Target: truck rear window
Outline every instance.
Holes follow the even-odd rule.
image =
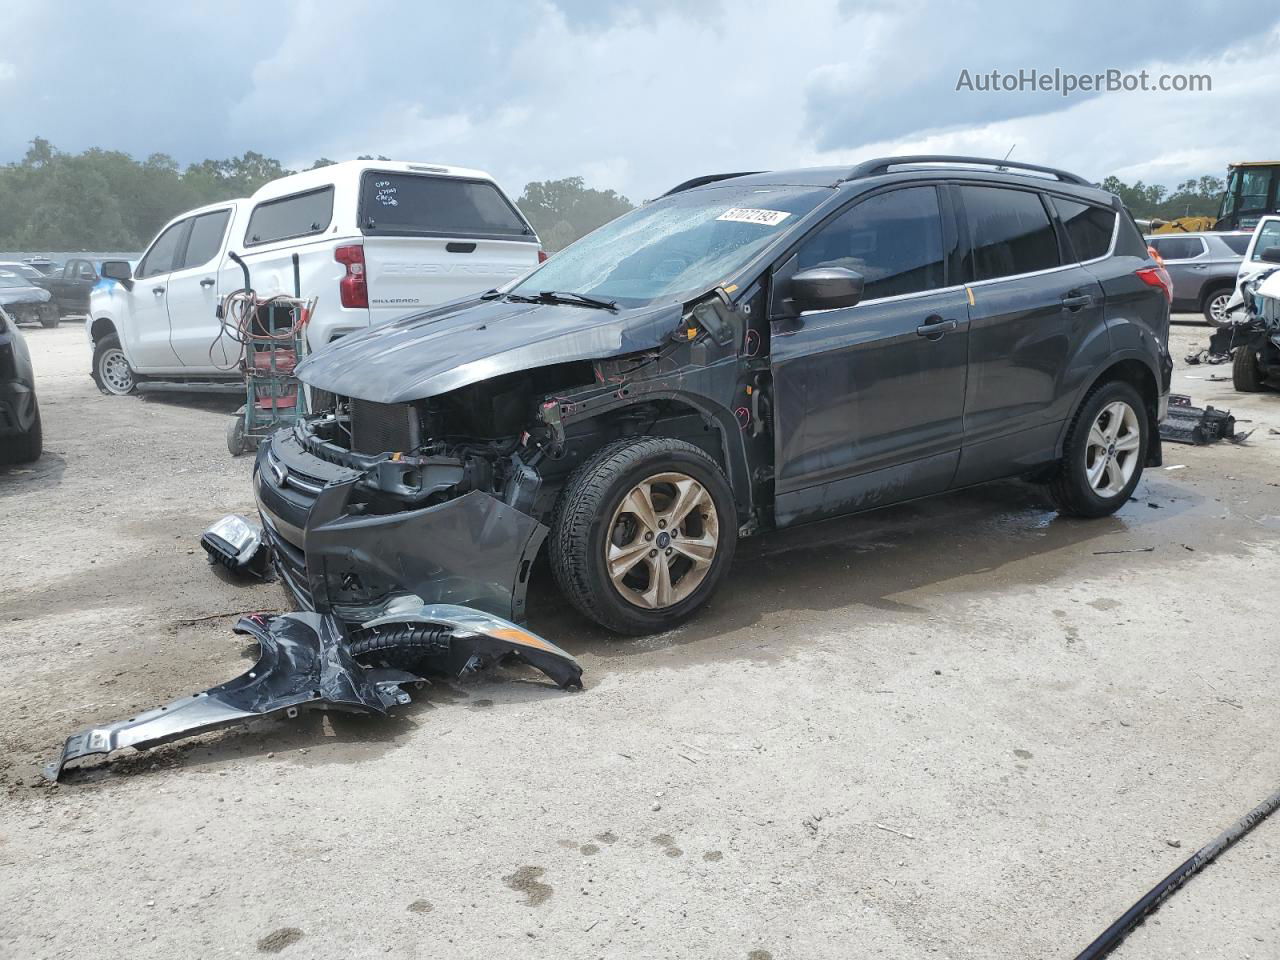
[[[458,237],[513,239],[532,238],[532,232],[511,204],[492,182],[445,177],[370,171],[363,176],[360,209],[360,225],[365,234],[411,234]]]
[[[251,215],[245,237],[246,246],[305,236],[322,232],[328,227],[332,218],[333,202],[333,186],[326,187],[267,201],[256,205]]]

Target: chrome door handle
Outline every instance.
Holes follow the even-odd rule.
[[[937,340],[947,333],[956,331],[960,323],[954,319],[943,320],[940,316],[935,315],[926,319],[925,323],[916,328],[917,335],[932,340]]]

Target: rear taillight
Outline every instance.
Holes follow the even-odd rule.
[[[336,261],[345,265],[346,271],[345,275],[340,281],[340,302],[343,307],[354,308],[365,308],[369,307],[363,245],[357,244],[337,247],[333,253]]]
[[[545,262],[549,258],[549,254],[544,250],[540,248],[538,252],[538,262],[541,263]]]
[[[1136,276],[1149,286],[1160,288],[1164,293],[1171,305],[1173,298],[1172,282],[1167,270],[1162,266],[1142,268],[1134,272]]]

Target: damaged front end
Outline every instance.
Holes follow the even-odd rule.
[[[295,717],[303,710],[326,710],[383,715],[396,706],[410,703],[408,689],[426,683],[422,674],[464,675],[511,657],[539,669],[563,689],[580,689],[582,671],[572,656],[542,638],[507,621],[454,605],[426,605],[391,613],[351,631],[334,617],[310,612],[241,618],[234,629],[257,640],[259,653],[253,668],[233,680],[113,724],[92,727],[69,736],[58,759],[45,767],[46,778],[57,781],[68,763],[126,748],[144,750],[187,737],[278,715]]]

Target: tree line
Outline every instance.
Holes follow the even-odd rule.
[[[125,153],[94,148],[75,154],[58,151],[47,139],[35,138],[21,160],[0,166],[0,250],[142,250],[166,221],[189,208],[251,194],[263,184],[293,172],[274,159],[252,151],[227,159],[209,159],[183,167],[167,154],[155,153],[140,161]],[[600,225],[633,208],[631,201],[614,191],[588,188],[580,176],[527,183],[517,202],[549,251],[558,250]],[[1216,214],[1223,187],[1222,179],[1207,175],[1169,187],[1138,182],[1131,185],[1111,176],[1101,186],[1117,194],[1137,218],[1168,218]],[[308,170],[335,162],[320,157]],[[357,159],[388,159],[363,156]]]
[[[142,251],[163,224],[184,211],[207,204],[249,195],[271,180],[296,172],[255,151],[223,160],[209,159],[183,167],[167,154],[155,153],[140,161],[125,153],[94,148],[75,154],[58,151],[47,139],[35,138],[21,160],[0,166],[0,250],[101,251]],[[528,183],[517,202],[549,250],[556,250],[633,207],[630,201],[613,191],[588,188],[580,176],[561,179]],[[316,169],[336,162],[322,157],[306,169]],[[356,159],[388,159],[365,155]]]

